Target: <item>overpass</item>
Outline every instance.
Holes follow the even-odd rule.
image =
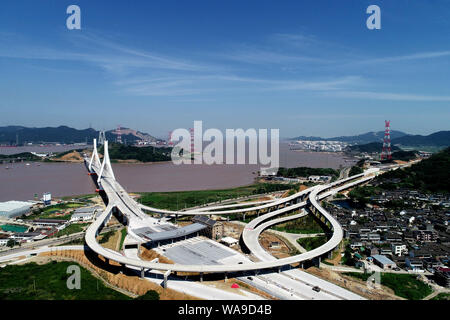
[[[215,207],[216,211],[210,211],[198,209],[190,211],[171,211],[144,206],[134,201],[116,180],[111,166],[108,149],[108,142],[105,140],[103,161],[101,164],[97,151],[96,142],[94,138],[94,149],[90,161],[84,159],[90,175],[94,177],[99,190],[106,196],[106,208],[87,229],[85,237],[86,243],[90,249],[109,260],[119,263],[124,266],[140,268],[142,276],[147,270],[156,270],[165,272],[165,279],[170,272],[207,273],[226,273],[278,268],[311,260],[329,253],[338,247],[343,237],[343,231],[340,225],[325,209],[321,207],[318,201],[340,190],[368,181],[374,177],[365,177],[363,173],[322,186],[316,186],[279,200],[259,204],[253,207],[227,210],[220,210],[224,207],[219,206]],[[245,244],[255,255],[261,257],[263,261],[239,264],[207,265],[191,265],[158,263],[154,261],[145,261],[126,257],[119,253],[106,249],[97,242],[96,237],[101,230],[111,218],[113,212],[119,213],[125,217],[128,223],[128,230],[130,231],[130,225],[142,223],[153,226],[161,225],[161,220],[147,216],[142,210],[168,215],[225,214],[268,211],[269,212],[251,221],[244,230],[242,237]],[[264,228],[276,223],[276,219],[256,229],[258,225],[270,218],[304,208],[309,205],[313,213],[329,226],[333,233],[330,239],[323,245],[308,252],[280,259],[264,259],[256,237]],[[292,219],[298,219],[300,215],[287,216]],[[230,205],[224,208],[229,209]]]

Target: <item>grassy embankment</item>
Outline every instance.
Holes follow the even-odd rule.
[[[127,230],[128,229],[124,228],[119,232],[121,232],[121,236],[119,248],[119,251],[122,250],[125,238],[126,238],[127,234]]]
[[[298,187],[298,185],[282,184],[266,184],[263,183],[228,189],[191,191],[173,192],[163,192],[141,193],[140,203],[151,206],[163,209],[176,210],[202,205],[211,202],[221,201],[224,200],[276,191],[285,190]]]
[[[397,296],[402,297],[406,299],[413,300],[420,300],[424,298],[432,293],[432,288],[428,285],[421,281],[417,279],[416,275],[403,274],[385,273],[381,273],[381,284],[392,289]],[[371,274],[355,273],[351,272],[342,274],[357,278],[364,281],[367,281]]]
[[[34,263],[30,263],[23,265],[10,265],[0,270],[0,300],[127,300],[131,298],[110,288],[106,287],[102,281],[97,279],[88,271],[84,268],[73,262],[53,262],[48,264],[40,265]],[[76,265],[80,267],[81,289],[75,289],[71,290],[67,288],[67,279],[71,276],[66,272],[69,265]]]
[[[62,215],[58,215],[58,213],[62,213],[66,211],[73,210],[83,206],[83,204],[70,202],[68,203],[63,203],[49,206],[39,210],[33,211],[34,213],[22,219],[30,220],[39,218],[44,219],[55,219],[70,220],[71,214]]]
[[[450,293],[439,293],[439,294],[431,299],[432,300],[450,300]]]
[[[60,237],[66,235],[68,235],[84,231],[87,226],[87,224],[80,224],[74,223],[76,224],[71,224],[66,227],[62,230],[59,231],[51,238],[56,237]]]
[[[297,242],[304,248],[309,251],[321,246],[327,242],[327,237],[323,236],[318,236],[320,237],[303,238],[297,239]]]
[[[320,224],[311,215],[307,215],[307,216],[297,219],[293,221],[290,221],[270,227],[274,230],[284,232],[302,234],[308,234],[323,233],[324,231]]]

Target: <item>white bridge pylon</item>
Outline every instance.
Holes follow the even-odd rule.
[[[90,173],[92,170],[92,166],[95,160],[95,165],[98,167],[100,167],[101,163],[99,157],[97,149],[97,140],[95,139],[93,139],[93,152],[90,161],[89,165],[89,169]]]
[[[108,142],[106,139],[104,142],[104,151],[103,162],[102,162],[100,171],[98,175],[98,178],[97,182],[100,183],[102,177],[106,177],[108,175],[115,180],[114,172],[113,172],[110,160],[108,146]]]

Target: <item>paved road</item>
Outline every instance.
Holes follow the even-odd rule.
[[[85,249],[84,245],[70,245],[68,246],[64,246],[52,247],[44,246],[39,248],[33,249],[27,249],[20,252],[10,253],[8,255],[4,255],[0,257],[0,262],[6,262],[17,258],[23,256],[38,255],[36,254],[47,252],[59,250],[83,250]]]
[[[33,249],[39,247],[46,247],[55,246],[76,240],[84,238],[86,232],[82,232],[76,233],[70,235],[64,236],[57,238],[50,238],[23,244],[19,247],[15,247],[10,249],[5,249],[0,252],[0,257],[7,255],[9,255],[14,253],[18,253]],[[122,225],[113,225],[115,226],[105,227],[101,232],[101,234],[111,231],[116,230],[122,227]]]

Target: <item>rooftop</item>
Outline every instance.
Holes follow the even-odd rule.
[[[395,264],[395,262],[394,262],[385,256],[383,255],[372,255],[373,259],[378,261],[379,262],[384,265],[391,264]]]
[[[8,201],[6,202],[0,202],[0,212],[4,211],[7,212],[12,211],[18,209],[22,209],[29,208],[35,204],[30,202],[16,201]]]
[[[151,232],[149,228],[134,229],[133,232],[142,237],[144,237],[153,242],[157,241],[161,241],[181,237],[203,230],[206,226],[202,224],[198,223],[194,223],[184,227],[160,232]]]

